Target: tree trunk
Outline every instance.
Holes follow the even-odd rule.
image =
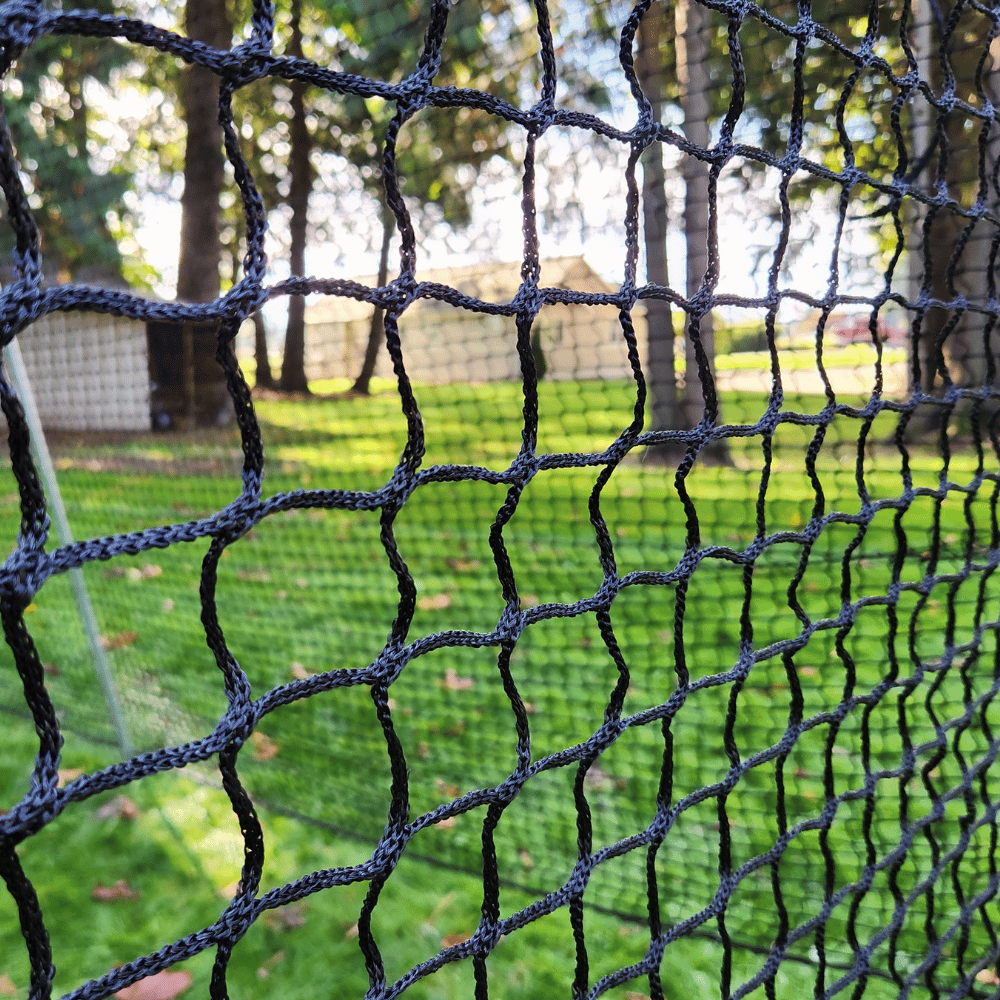
[[[922,258],[922,270],[915,269],[934,298],[947,301],[959,295],[980,306],[989,299],[990,245],[994,230],[992,223],[980,223],[973,229],[958,259],[952,259],[969,221],[949,207],[930,209],[929,218],[920,212],[919,230],[911,234],[912,245]],[[941,367],[958,386],[980,387],[987,378],[987,346],[984,342],[986,317],[983,313],[932,308],[924,315],[917,347],[921,387],[928,392],[941,387]],[[951,198],[970,209],[978,198],[979,178],[978,128],[967,132],[965,117],[957,113],[945,119],[945,178]],[[933,18],[929,3],[918,6],[914,48],[921,68],[936,94],[944,88],[937,52],[941,42],[940,21]],[[985,31],[975,37],[954,35],[948,40],[949,62],[955,76],[963,87],[976,85],[976,68],[989,41]],[[997,60],[988,52],[979,83],[988,98],[995,103],[1000,95]],[[939,151],[935,150],[924,169],[923,178],[914,181],[926,190],[933,189],[939,175]],[[918,147],[924,135],[927,142],[936,123],[933,119],[926,124],[915,115],[913,141],[915,158],[924,151]],[[991,137],[986,150],[985,176],[990,177],[997,163],[997,140]],[[937,407],[918,420],[925,430],[935,429],[944,415]],[[988,187],[989,210],[997,211],[997,200],[992,184]],[[923,27],[919,21],[930,21],[929,27]]]
[[[988,315],[967,310],[944,343],[944,361],[953,381],[964,387],[979,388],[987,381],[989,346],[985,341]],[[988,220],[974,226],[955,267],[954,290],[973,304],[983,306],[990,299],[990,249],[997,228]],[[963,116],[956,114],[948,120],[950,189],[963,206],[971,209],[979,197],[979,127],[969,131],[964,128]],[[996,107],[1000,100],[1000,59],[984,30],[974,38],[957,38],[953,43],[951,61],[959,64],[964,72],[961,79],[971,85],[976,81],[976,70],[985,48],[989,48],[979,82],[988,100]],[[987,179],[995,177],[1000,146],[994,126],[990,131],[985,152],[984,172]],[[985,193],[989,212],[995,214],[1000,207],[995,184],[989,181]],[[955,236],[948,249],[954,249],[956,240],[962,236],[970,220],[953,215]],[[993,282],[995,290],[997,274],[994,267]]]
[[[259,310],[253,314],[254,330],[255,388],[275,389],[275,384],[270,365],[267,349],[266,326],[262,314]]]
[[[645,299],[648,349],[646,372],[651,400],[650,429],[656,431],[680,429],[684,426],[678,400],[674,349],[675,341],[670,302],[665,299]],[[643,228],[647,282],[666,287],[668,283],[667,237],[668,207],[661,144],[655,143],[644,152],[642,160],[643,174],[642,202]],[[639,26],[636,65],[638,80],[651,105],[654,119],[661,120],[663,107],[660,38],[663,19],[662,5],[656,4],[648,10]],[[648,448],[644,460],[668,463],[683,455],[684,448],[677,445],[662,445]]]
[[[384,316],[382,308],[376,307],[373,312],[363,365],[360,373],[351,388],[351,392],[366,395],[370,394],[370,383],[374,374],[379,350],[384,338]],[[388,279],[388,259],[391,240],[394,230],[395,219],[388,207],[382,203],[382,222],[383,228],[378,275],[376,283],[380,287],[384,286]]]
[[[309,201],[312,185],[312,174],[310,164],[311,140],[306,123],[305,98],[305,84],[300,81],[290,83],[292,115],[290,126],[290,187],[288,203],[291,210],[290,233],[290,267],[293,275],[304,276]],[[279,389],[291,392],[309,393],[305,370],[305,339],[304,318],[305,300],[303,296],[293,295],[289,297],[287,324]],[[291,35],[287,53],[293,57],[302,58],[301,0],[293,0],[291,7]]]
[[[181,89],[183,116],[187,129],[177,290],[177,298],[183,301],[206,302],[215,299],[220,293],[220,198],[223,182],[222,136],[218,121],[219,80],[215,74],[199,66],[189,66],[185,68]],[[231,41],[231,30],[225,0],[188,0],[185,12],[185,28],[190,37],[218,48],[228,48]]]
[[[708,10],[695,0],[679,0],[675,9],[677,74],[680,87],[680,104],[684,117],[683,129],[687,140],[706,150],[711,142],[708,62],[710,50]],[[684,228],[686,248],[686,297],[690,300],[694,298],[707,280],[709,263],[709,166],[692,155],[682,158],[682,171],[685,184]],[[711,309],[705,307],[685,314],[685,374],[682,409],[684,427],[693,429],[706,414],[706,393],[699,373],[696,340],[700,345],[714,379],[714,331]],[[725,441],[716,441],[702,451],[703,458],[717,462],[729,460]]]

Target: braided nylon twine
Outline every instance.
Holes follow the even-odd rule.
[[[128,16],[45,9],[40,1],[0,2],[3,74],[15,73],[17,57],[45,35],[115,38],[205,67],[219,78],[219,125],[245,213],[247,249],[239,282],[205,306],[153,302],[119,291],[77,284],[43,285],[37,231],[5,118],[0,136],[0,179],[15,240],[14,279],[0,293],[2,344],[47,312],[83,310],[147,320],[218,324],[218,351],[243,442],[242,489],[212,517],[55,546],[21,404],[5,376],[0,391],[22,516],[15,548],[0,571],[0,617],[39,740],[31,788],[0,820],[0,871],[17,908],[31,967],[30,998],[51,997],[56,958],[34,888],[16,849],[73,804],[164,771],[214,760],[245,845],[239,889],[216,921],[65,994],[75,1000],[97,1000],[209,948],[216,954],[210,996],[227,997],[227,962],[260,915],[335,886],[368,885],[356,926],[373,998],[392,998],[448,963],[472,960],[478,999],[491,995],[486,960],[502,938],[565,906],[577,946],[572,996],[593,998],[627,982],[661,1000],[662,957],[678,939],[708,933],[720,944],[720,995],[737,999],[762,986],[773,997],[779,966],[789,957],[815,964],[817,996],[884,990],[952,997],[993,995],[976,976],[993,967],[1000,951],[992,912],[998,892],[995,703],[1000,684],[997,594],[989,589],[1000,558],[996,366],[990,344],[999,309],[992,275],[982,300],[941,296],[929,279],[909,299],[893,286],[891,269],[869,297],[839,293],[835,253],[826,291],[818,297],[784,287],[780,269],[793,211],[787,184],[802,172],[840,192],[838,240],[848,218],[849,192],[863,186],[883,195],[900,242],[912,205],[923,212],[925,235],[942,212],[989,233],[991,270],[1000,244],[997,178],[987,154],[997,115],[979,79],[976,101],[955,86],[934,89],[911,57],[903,71],[880,54],[873,30],[846,41],[814,18],[809,0],[786,22],[749,0],[703,0],[711,16],[728,23],[731,105],[709,149],[655,119],[632,64],[637,32],[653,0],[636,3],[620,34],[619,66],[635,101],[635,123],[628,131],[557,104],[557,61],[546,2],[535,0],[541,79],[536,102],[521,108],[482,91],[436,85],[450,13],[448,0],[428,2],[420,61],[395,85],[276,54],[274,9],[255,0],[247,40],[225,52]],[[186,744],[158,749],[59,786],[61,728],[24,612],[51,576],[94,562],[180,544],[206,544],[200,579],[201,623],[225,691],[227,709],[212,730]],[[374,491],[322,488],[264,494],[265,446],[233,345],[240,324],[271,298],[306,294],[346,297],[380,307],[408,436],[391,477]],[[401,241],[397,276],[384,287],[302,276],[266,284],[265,208],[241,148],[231,102],[241,87],[260,79],[297,81],[337,94],[381,98],[395,109],[382,153],[385,192]],[[373,661],[256,691],[230,649],[216,603],[218,561],[254,527],[274,514],[308,508],[378,513],[380,542],[398,586],[398,607],[383,649]],[[315,872],[263,893],[260,888],[265,846],[260,821],[238,772],[240,754],[262,718],[310,695],[367,687],[383,734],[392,797],[383,833],[367,861]],[[512,300],[494,304],[418,278],[417,240],[396,170],[397,141],[410,120],[424,108],[477,109],[523,129],[522,198],[524,246],[520,286]],[[512,320],[522,372],[523,420],[519,453],[503,471],[462,464],[427,465],[418,394],[408,378],[399,326],[405,310],[421,298]],[[419,656],[451,647],[490,648],[509,704],[513,766],[499,784],[472,789],[419,816],[410,813],[407,757],[394,725],[391,686]],[[535,147],[554,128],[589,131],[627,152],[626,255],[617,292],[590,293],[542,286],[535,209]],[[470,480],[501,486],[507,496],[486,528],[504,604],[492,630],[411,634],[418,589],[393,531],[397,516],[416,489]],[[538,383],[530,336],[540,310],[559,303],[618,309],[621,347],[634,376],[634,417],[601,452],[540,453]],[[473,811],[482,829],[482,909],[476,931],[388,983],[372,918],[382,890],[417,833]],[[511,659],[526,629],[545,620],[580,616],[594,619],[616,675],[587,738],[541,757],[532,753],[532,722]],[[504,536],[529,484],[541,471],[592,470],[589,518],[603,581],[574,602],[525,604]],[[708,268],[696,295],[638,281],[641,153],[659,143],[706,164],[710,186]],[[808,51],[828,47],[855,69],[839,96],[839,121],[859,75],[874,72],[892,90],[896,169],[877,176],[859,166],[843,130],[840,168],[809,156],[802,107]],[[506,810],[538,775],[566,768],[571,775],[578,850],[559,885],[522,910],[502,916],[499,893],[505,865],[494,844]],[[622,461],[664,444],[684,452],[669,470],[687,524],[684,551],[664,553],[661,565],[620,574],[601,495]],[[764,295],[755,299],[720,292],[717,181],[733,159],[752,161],[780,176],[781,233]],[[877,318],[888,302],[906,310],[911,326],[912,388],[904,400],[883,397],[881,355],[864,405],[839,402],[821,360],[826,318],[843,305],[866,309],[875,345]],[[685,311],[705,404],[700,422],[689,430],[647,430],[647,386],[632,318],[658,299]],[[766,320],[772,360],[770,394],[756,421],[724,424],[709,357],[699,341],[699,321],[725,304],[753,310]],[[756,535],[742,547],[703,543],[688,478],[706,447],[735,438],[754,438],[761,446]],[[634,852],[646,882],[648,948],[641,962],[591,980],[583,906],[593,873]],[[595,843],[586,775],[602,754],[639,726],[662,731],[662,768],[644,824],[609,843]],[[740,34],[750,24],[784,38],[794,57],[795,109],[781,155],[736,140],[746,89]],[[921,94],[940,126],[948,114],[966,116],[978,129],[978,198],[964,205],[943,185],[920,187],[909,170],[900,110]],[[614,627],[615,601],[630,588],[662,588],[674,593],[673,652],[662,660],[670,695],[630,715],[624,710],[631,669]],[[724,564],[743,574],[739,657],[725,671],[695,676],[684,657],[688,587],[701,567]],[[778,310],[791,300],[820,312],[815,355],[827,402],[817,413],[787,409],[774,333]],[[696,788],[674,788],[675,721],[698,711],[699,694],[713,688],[728,700],[719,778]],[[773,438],[788,424],[808,428],[813,438],[802,460],[814,499],[807,524],[766,525],[764,513]],[[694,901],[657,866],[674,850],[671,835],[702,802],[715,813],[716,888]],[[794,552],[787,601],[799,624],[797,635],[755,646],[751,604],[755,564],[780,550]],[[782,663],[788,714],[779,739],[754,747],[739,746],[740,693],[759,664]],[[931,311],[984,323],[982,383],[958,385],[947,368],[948,322],[929,351],[921,344],[921,325]],[[731,847],[729,801],[749,781],[767,774],[774,834],[771,849],[744,859]],[[815,464],[833,422],[856,426],[857,505],[850,511],[829,505]],[[841,555],[837,606],[829,617],[810,616],[798,598],[813,549],[836,526],[854,537]],[[751,976],[735,982],[731,962],[739,945],[727,922],[748,886],[762,884],[773,926]],[[919,573],[909,572],[903,517],[918,502],[938,512],[949,501],[965,506],[965,535],[950,558],[937,514]],[[897,541],[887,587],[867,594],[851,584],[855,554],[878,514],[895,519]],[[876,609],[888,622],[887,664],[877,684],[860,682],[847,643],[864,609]],[[894,420],[899,489],[873,495],[866,474],[867,439],[878,417]],[[795,658],[823,638],[832,642],[838,692],[821,710],[811,704]],[[796,776],[786,763],[809,734],[817,735],[821,791],[808,814],[785,807]],[[912,419],[929,411],[937,418],[937,486],[915,484],[905,434]],[[963,13],[987,23],[980,67],[1000,26],[1000,6],[957,2],[941,14],[943,66]],[[918,617],[933,595],[950,609],[942,655],[932,662],[918,650]],[[807,844],[818,873],[804,902],[789,899],[783,857]],[[848,815],[857,818],[857,878],[837,864],[829,836]],[[860,733],[856,782],[834,780],[838,732],[852,724]],[[872,752],[868,721],[881,711],[892,713],[901,747],[890,762]],[[964,419],[975,471],[952,479],[950,422]],[[873,815],[888,808],[895,820],[895,842],[875,842]],[[672,895],[686,902],[685,918],[664,920],[660,900]],[[942,710],[933,696],[948,680],[962,692]],[[971,611],[955,625],[958,589],[975,594]],[[908,3],[899,18],[899,42],[908,54]],[[881,922],[862,919],[876,900]],[[872,0],[867,23],[877,24],[880,5]]]

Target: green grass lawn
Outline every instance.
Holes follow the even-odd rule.
[[[743,567],[708,557],[691,576],[679,643],[676,587],[638,583],[617,595],[610,618],[631,673],[625,715],[661,706],[677,687],[675,667],[683,653],[694,689],[672,725],[673,802],[726,777],[729,742],[743,760],[775,744],[786,730],[796,684],[808,719],[840,703],[846,688],[870,701],[801,735],[781,767],[787,826],[819,815],[828,781],[838,794],[864,785],[863,746],[874,770],[900,766],[899,717],[913,746],[943,740],[961,755],[922,751],[907,790],[911,822],[988,750],[992,701],[960,725],[940,728],[990,688],[996,632],[982,636],[978,661],[946,652],[974,640],[977,587],[984,586],[988,621],[996,617],[997,584],[981,571],[898,599],[896,632],[883,605],[862,608],[850,630],[819,629],[791,661],[763,655],[738,689],[722,675],[738,662],[745,589]],[[135,819],[100,818],[97,802],[75,807],[22,848],[57,942],[60,991],[214,919],[240,862],[227,803],[207,772],[198,780],[175,774],[127,790],[139,809]],[[298,676],[367,666],[385,642],[399,599],[373,513],[314,509],[274,515],[229,548],[220,566],[217,603],[228,643],[258,694]],[[241,758],[241,773],[258,800],[322,821],[324,830],[266,812],[270,853],[265,889],[311,869],[357,863],[381,833],[388,805],[388,760],[367,687],[318,694],[267,715]],[[199,619],[201,542],[87,566],[85,573],[136,740],[142,748],[177,744],[207,731],[226,706]],[[506,777],[514,766],[514,717],[497,672],[495,647],[439,649],[411,660],[391,690],[393,719],[409,765],[411,817]],[[212,431],[184,438],[147,435],[125,440],[60,439],[55,457],[74,532],[79,539],[206,516],[238,495],[240,450],[233,433]],[[409,641],[447,629],[492,630],[504,607],[487,535],[505,488],[469,481],[421,485],[396,519],[394,536],[419,590]],[[916,499],[899,520],[884,510],[866,528],[831,523],[816,542],[794,598],[813,622],[837,617],[841,609],[842,555],[851,544],[849,601],[886,593],[898,544],[907,550],[902,581],[925,578],[934,523],[943,542],[934,572],[956,571],[990,544],[992,483]],[[302,488],[371,489],[386,481],[406,436],[394,392],[363,399],[268,400],[257,404],[268,457],[264,494]],[[295,917],[260,920],[238,949],[232,996],[327,995],[364,995],[368,978],[352,935],[364,885],[311,896]],[[537,621],[519,639],[511,669],[528,708],[534,760],[583,741],[599,724],[618,676],[592,613]],[[482,889],[477,879],[421,863],[419,855],[479,871],[482,809],[417,834],[377,911],[391,979],[440,949],[443,938],[475,929]],[[588,505],[597,469],[540,471],[503,532],[524,608],[593,595],[603,578]],[[696,505],[701,546],[747,547],[763,514],[765,533],[800,530],[817,500],[803,457],[815,429],[781,424],[762,509],[756,510],[763,462],[760,436],[732,439],[730,466],[697,464],[683,485]],[[697,914],[718,887],[720,815],[725,815],[734,869],[770,848],[779,835],[776,762],[770,759],[746,774],[721,805],[715,796],[684,810],[656,860],[662,918],[669,924]],[[563,884],[577,856],[571,768],[537,776],[504,814],[496,837],[507,914]],[[91,770],[107,764],[113,739],[65,578],[47,582],[28,615],[68,737],[63,767]],[[600,496],[620,573],[674,570],[691,529],[673,473],[629,456]],[[455,462],[505,469],[520,447],[520,388],[509,385],[417,387],[426,435],[425,466]],[[665,738],[658,721],[631,727],[602,757],[586,781],[596,849],[641,830],[653,819]],[[890,414],[876,419],[858,467],[859,418],[841,414],[831,424],[815,467],[828,510],[859,513],[858,476],[874,500],[899,498],[903,488]],[[631,419],[631,391],[625,383],[542,383],[539,451],[565,453],[604,449]],[[511,935],[491,956],[492,996],[568,996],[574,945],[564,910]],[[899,840],[899,782],[883,778],[872,796],[843,804],[826,839],[838,886],[863,877],[866,843],[881,857]],[[799,635],[803,627],[787,598],[803,546],[792,540],[771,546],[755,562],[748,608],[756,651]],[[973,835],[967,858],[911,909],[900,937],[900,970],[926,947],[925,918],[955,912],[955,894],[982,890],[990,848],[988,827]],[[819,911],[827,871],[817,833],[795,838],[779,866],[793,926]],[[730,934],[767,950],[779,930],[769,867],[743,880],[726,917]],[[586,894],[589,903],[644,918],[646,854],[635,851],[596,870]],[[640,959],[650,943],[644,927],[588,910],[592,979]],[[718,996],[719,945],[689,937],[666,949],[662,976],[695,996]],[[979,807],[958,795],[892,875],[904,896]],[[14,714],[0,731],[4,805],[21,795],[34,753],[30,724]],[[895,906],[887,872],[880,874],[852,915],[863,940],[885,925]],[[0,973],[23,985],[27,974],[11,909],[0,911]],[[471,965],[446,967],[407,996],[471,996]],[[915,486],[937,487],[943,465],[931,446],[916,441],[909,456]],[[848,959],[849,898],[826,924],[830,956]],[[764,399],[727,395],[722,400],[724,420],[747,424],[760,418]],[[136,900],[95,903],[90,888],[123,878],[142,893]],[[976,457],[957,443],[947,478],[965,488],[975,477]],[[810,995],[810,971],[788,962],[782,996]],[[765,958],[738,953],[733,987],[757,973]],[[881,699],[872,695],[896,663],[902,684]],[[978,922],[969,932],[972,961],[990,947]],[[0,707],[19,709],[16,685],[0,687]],[[208,981],[210,957],[189,963],[197,982]],[[785,404],[815,414],[823,401],[803,397]],[[897,995],[874,981],[864,996]],[[13,499],[14,481],[7,473],[0,492]],[[9,511],[2,527],[12,539],[17,529]],[[793,950],[809,960],[811,937]],[[182,895],[189,906],[159,905]],[[730,698],[737,712],[727,735]]]
[[[225,796],[205,781],[173,774],[126,789],[132,807],[123,813],[118,796],[103,795],[64,814],[20,849],[22,864],[34,881],[55,946],[57,993],[65,992],[121,963],[214,921],[240,872],[242,841]],[[242,940],[231,963],[228,981],[233,998],[363,996],[369,985],[355,927],[366,886],[358,884],[324,892],[262,917]],[[388,884],[374,916],[374,927],[390,982],[447,945],[468,936],[478,924],[482,885],[472,877],[405,858]],[[490,959],[491,995],[516,999],[568,995],[575,950],[565,909],[531,924],[497,948]],[[359,844],[266,811],[261,815],[269,850],[262,887],[264,891],[316,869],[356,864],[367,855]],[[640,959],[649,943],[643,927],[593,912],[586,917],[594,971],[599,975]],[[707,997],[718,966],[718,947],[709,941],[692,941],[664,961],[664,975],[703,984]],[[24,991],[29,971],[13,910],[6,895],[0,909],[0,975]],[[25,728],[5,717],[0,765],[0,788],[16,789],[27,777],[16,762],[30,759],[33,744]],[[470,963],[451,964],[408,990],[408,997],[467,998],[473,991]],[[193,975],[192,996],[207,996],[213,953],[208,951],[175,967]],[[66,752],[65,766],[92,769],[109,763],[109,755],[81,748]],[[503,898],[505,915],[531,903],[531,895],[505,888]],[[125,885],[128,895],[107,902],[93,899],[94,889]],[[778,980],[807,987],[808,971],[792,966]],[[750,975],[750,962],[737,962]]]

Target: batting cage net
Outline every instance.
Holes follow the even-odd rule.
[[[32,0],[0,2],[5,115],[0,147],[8,252],[0,315],[4,344],[20,344],[50,426],[115,432],[50,436],[76,542],[54,538],[26,415],[6,362],[0,392],[11,461],[4,524],[13,547],[0,573],[2,724],[17,737],[3,766],[0,867],[9,895],[0,913],[11,948],[0,979],[33,998],[135,996],[150,976],[211,954],[210,997],[231,996],[226,976],[254,927],[318,896],[354,891],[349,936],[374,998],[430,995],[447,968],[467,968],[464,996],[509,996],[493,957],[528,945],[531,926],[558,916],[573,941],[563,996],[742,996],[996,997],[999,629],[997,254],[1000,243],[1000,6],[968,0],[521,2],[253,4],[215,42],[169,4],[73,12]],[[212,98],[203,162],[218,159],[229,221],[212,237],[233,266],[229,289],[198,304],[162,301],[46,268],[121,222],[109,209],[62,247],[45,234],[71,167],[71,195],[83,206],[118,177],[87,133],[71,138],[101,52],[120,81],[142,72],[155,109],[134,145],[152,176],[171,150],[170,79]],[[225,792],[233,813],[219,822],[242,843],[228,899],[172,941],[151,918],[146,953],[87,956],[101,971],[66,967],[51,917],[66,900],[44,862],[77,817],[183,769]],[[412,858],[476,873],[479,923],[402,969],[378,927],[386,893]],[[263,879],[271,842],[254,803],[356,840],[358,862]],[[294,203],[302,176],[313,190],[312,224],[328,234],[375,233],[383,267],[368,278],[307,277]],[[118,741],[70,594],[69,572],[83,568],[135,753],[73,769],[71,755]],[[299,360],[314,396],[262,392],[269,356],[239,331],[278,304],[305,322]],[[591,928],[600,910],[638,924],[629,961],[610,965]],[[662,981],[695,940],[713,956],[713,982]],[[450,267],[431,254],[449,229],[479,233]],[[66,904],[86,924],[107,900],[85,890]],[[596,216],[600,233],[582,248],[569,231]],[[314,144],[304,175],[291,169],[303,135]],[[514,264],[497,235],[514,216]],[[331,965],[324,995],[346,995]],[[235,419],[235,428],[172,432]]]

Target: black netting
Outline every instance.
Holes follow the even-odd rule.
[[[14,664],[5,666],[4,709],[31,713],[39,748],[29,790],[0,817],[0,869],[17,910],[31,966],[31,997],[49,997],[59,954],[17,847],[80,802],[164,771],[212,762],[246,846],[240,887],[218,919],[67,994],[97,1000],[207,949],[216,955],[210,995],[225,997],[227,962],[252,924],[269,911],[341,885],[368,885],[356,924],[373,997],[393,997],[450,962],[471,962],[477,998],[496,994],[486,961],[503,939],[553,911],[564,911],[578,948],[571,995],[593,997],[634,981],[652,997],[675,995],[658,977],[664,954],[692,935],[717,941],[722,997],[780,993],[782,962],[810,966],[817,996],[996,996],[998,630],[996,259],[1000,238],[996,107],[1000,6],[978,3],[680,3],[686,17],[702,19],[703,54],[691,34],[663,40],[657,74],[643,42],[666,7],[535,3],[536,78],[519,88],[463,89],[450,80],[450,25],[464,8],[439,0],[410,23],[425,39],[391,82],[291,57],[271,5],[256,1],[240,45],[222,51],[142,20],[13,0],[0,4],[5,74],[48,37],[113,38],[204,67],[218,79],[221,136],[245,215],[245,256],[232,289],[208,305],[165,304],[95,286],[43,281],[33,198],[6,129],[0,167],[14,254],[0,303],[5,344],[53,312],[82,312],[217,329],[217,355],[240,430],[242,471],[206,458],[202,491],[177,497],[172,512],[145,505],[141,463],[118,467],[117,506],[92,510],[100,473],[70,462],[63,486],[89,539],[54,545],[24,413],[8,378],[0,382],[21,521],[0,578],[0,612]],[[272,281],[264,253],[266,210],[232,110],[245,92],[287,82],[386,102],[379,166],[401,244],[386,284],[300,276]],[[462,114],[500,120],[517,133],[525,250],[511,295],[428,277],[402,175],[409,129]],[[359,304],[383,309],[393,404],[336,428],[283,428],[252,400],[233,346],[240,328],[267,300],[311,293],[350,313]],[[144,753],[60,785],[62,731],[109,738],[87,669],[46,675],[43,648],[71,617],[32,618],[38,594],[58,594],[69,569],[86,566],[109,632],[131,637],[127,585],[147,572],[165,615],[143,626],[171,637],[158,662],[123,662],[120,680]],[[536,154],[555,135],[614,151],[626,181],[616,218],[626,248],[606,289],[546,282],[536,209]],[[482,913],[475,933],[387,984],[373,913],[401,858],[426,856],[482,874]],[[253,799],[374,843],[368,860],[259,891],[265,844]],[[688,222],[703,208],[703,258],[687,245],[688,282],[642,280],[640,241],[650,273],[649,152],[664,150],[686,182]],[[646,921],[650,943],[641,962],[595,979],[588,970],[587,904]],[[629,105],[591,112],[574,85],[585,57],[567,52],[568,28],[598,10],[602,27],[585,44],[618,37],[617,63],[604,67]],[[748,296],[733,276],[752,269],[752,248],[727,244],[726,211],[769,218],[760,293]],[[704,61],[714,96],[695,129],[681,52]],[[799,289],[790,272],[794,243],[822,248],[815,284]],[[846,328],[865,352],[847,382],[827,361]],[[309,470],[269,457],[293,446],[338,456]],[[499,889],[508,882],[536,891],[535,905],[505,914]],[[271,604],[272,654],[242,657]],[[573,339],[581,314],[605,316],[601,343]],[[714,318],[723,307],[758,325],[725,331]],[[683,319],[688,363],[675,348],[670,313]],[[721,377],[712,354],[754,359]],[[416,316],[432,313],[438,338],[420,339]],[[394,434],[388,470],[375,452]],[[670,116],[678,101],[690,109],[683,128]]]

